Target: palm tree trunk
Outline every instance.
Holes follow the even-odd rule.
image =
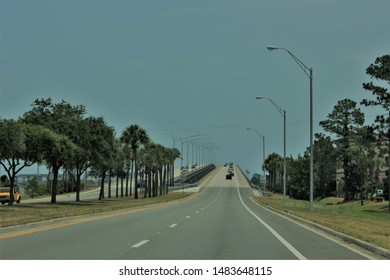
[[[130,168],[128,167],[126,171],[126,181],[125,192],[125,196],[128,197],[129,193],[129,188],[128,190],[129,182],[129,172]]]
[[[119,194],[119,177],[117,174],[116,179],[116,198],[118,198]]]
[[[158,169],[159,179],[160,186],[159,195],[162,196],[163,194],[163,190],[164,184],[162,170],[163,172],[163,168],[162,166]]]
[[[146,199],[147,195],[148,192],[148,195],[150,199],[152,196],[152,173],[153,173],[150,167],[149,170],[149,171],[147,175],[148,175],[148,184],[146,184],[147,186],[147,192],[146,190],[145,188],[145,194],[144,196]]]
[[[130,190],[129,195],[132,196],[132,188],[134,169],[134,161],[131,161],[131,167],[130,182]]]
[[[138,171],[136,151],[134,151],[135,157],[134,163],[135,177],[135,189],[134,198],[137,199],[138,199],[138,182],[137,184],[138,176]]]
[[[164,164],[163,175],[163,180],[162,178],[163,186],[163,194],[165,195],[167,192],[168,181],[166,180],[168,179],[167,176],[167,164]]]

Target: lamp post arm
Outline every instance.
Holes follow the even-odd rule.
[[[310,68],[303,63],[303,62],[287,49],[285,48],[278,48],[284,50],[293,58],[293,59],[299,66],[303,71],[309,78],[312,78],[312,68]]]
[[[267,98],[275,107],[284,118],[285,114],[285,110],[284,110],[273,101],[272,99],[268,98]]]

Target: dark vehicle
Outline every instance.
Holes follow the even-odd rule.
[[[226,176],[226,180],[231,180],[232,179],[232,175],[229,173],[227,173]]]

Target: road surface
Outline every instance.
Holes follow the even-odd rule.
[[[101,216],[88,216],[66,224],[48,225],[44,228],[31,228],[21,232],[10,232],[2,233],[0,238],[0,259],[33,259],[40,260],[77,259],[100,260],[118,259],[189,260],[254,260],[258,259],[277,260],[287,260],[308,259],[323,260],[340,259],[353,260],[375,258],[374,256],[298,224],[255,204],[251,199],[253,191],[237,168],[233,180],[225,180],[226,167],[219,167],[204,182],[204,188],[189,199],[177,202],[129,211],[117,212]]]

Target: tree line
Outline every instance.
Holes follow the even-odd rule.
[[[387,170],[385,179],[381,182],[379,178],[379,170],[389,164],[383,161],[385,154],[389,155],[390,127],[390,92],[382,85],[390,84],[390,54],[379,57],[365,71],[370,76],[371,82],[363,83],[362,87],[373,95],[375,99],[363,99],[360,104],[366,106],[382,107],[387,113],[376,116],[374,123],[370,125],[364,125],[365,117],[355,100],[347,99],[339,100],[332,110],[328,115],[326,120],[320,121],[320,125],[327,134],[321,133],[315,134],[315,140],[313,145],[314,161],[314,195],[319,198],[335,195],[336,184],[341,184],[345,201],[355,198],[359,193],[361,198],[367,193],[373,193],[376,188],[383,187],[388,197],[389,181],[389,170]],[[287,192],[291,197],[299,199],[309,199],[310,161],[310,151],[308,147],[305,152],[296,158],[287,157]],[[283,159],[279,154],[273,153],[266,158],[262,168],[269,172],[268,188],[272,191],[282,192],[281,182],[283,177]],[[336,172],[338,168],[343,172],[341,181],[336,183]]]
[[[8,174],[10,189],[10,200],[9,205],[13,205],[13,192],[16,175],[24,168],[36,164],[43,164],[47,166],[52,174],[51,197],[51,203],[56,203],[57,188],[59,171],[62,169],[69,173],[75,184],[76,201],[80,201],[81,176],[89,169],[89,173],[101,178],[99,199],[104,199],[104,185],[106,177],[116,176],[126,180],[125,191],[121,190],[121,196],[134,196],[135,200],[139,198],[139,189],[141,185],[144,190],[144,197],[149,197],[167,194],[169,185],[173,185],[174,173],[174,163],[181,153],[175,148],[168,148],[153,142],[144,129],[135,124],[131,125],[124,129],[120,137],[116,137],[114,128],[108,125],[102,117],[86,116],[86,108],[82,105],[74,106],[64,100],[55,104],[50,97],[46,99],[36,99],[32,105],[32,109],[16,120],[6,119],[0,121],[0,163]],[[133,180],[135,184],[133,189]]]

